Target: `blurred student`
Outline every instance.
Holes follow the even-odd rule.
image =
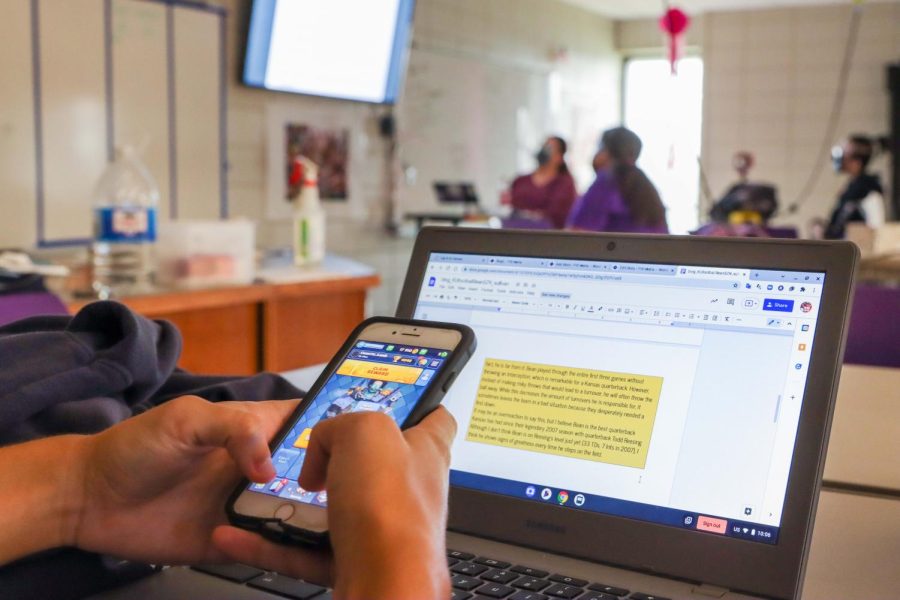
[[[577,195],[576,187],[565,161],[567,145],[562,138],[554,136],[547,139],[537,155],[538,167],[534,172],[517,177],[513,182],[510,189],[510,203],[513,209],[513,218],[548,223],[554,228],[561,229],[565,226],[567,216]]]
[[[640,138],[632,131],[622,126],[603,132],[600,148],[593,160],[593,165],[597,173],[595,181],[584,195],[577,200],[567,221],[568,228],[575,230],[615,232],[658,233],[668,233],[664,206],[656,189],[644,173],[636,165],[642,146]]]
[[[839,196],[825,231],[825,239],[840,239],[844,237],[847,224],[853,222],[864,222],[871,227],[878,227],[885,222],[885,212],[882,187],[878,176],[867,172],[867,168],[875,152],[875,144],[869,137],[861,135],[852,135],[839,146],[835,146],[832,152],[833,164],[836,172],[850,175],[849,182]]]

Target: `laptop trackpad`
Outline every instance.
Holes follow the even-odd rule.
[[[227,598],[231,600],[284,600],[282,597],[182,567],[171,568],[128,585],[93,596],[89,600],[170,600],[174,598]]]

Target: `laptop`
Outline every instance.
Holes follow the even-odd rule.
[[[398,316],[466,323],[478,334],[478,350],[443,402],[460,424],[452,451],[448,559],[455,599],[496,598],[531,600],[572,597],[576,600],[746,598],[800,599],[833,408],[857,255],[852,244],[808,242],[428,228],[418,236],[397,310]],[[211,575],[170,568],[130,598],[152,598],[151,586],[190,590],[192,598],[222,595],[207,587],[281,577],[239,566],[204,568]],[[327,599],[326,590],[303,588],[307,594],[284,597]],[[236,586],[250,598],[270,597],[245,586]]]
[[[437,200],[442,204],[461,205],[467,209],[478,206],[479,200],[476,192],[474,183],[470,182],[457,182],[435,181],[433,187]]]

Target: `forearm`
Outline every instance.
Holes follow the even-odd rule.
[[[341,600],[378,600],[382,599],[403,600],[446,599],[450,594],[450,585],[444,546],[444,527],[428,527],[433,515],[427,518],[418,517],[413,509],[406,511],[384,511],[382,515],[373,519],[356,519],[354,530],[365,533],[357,536],[351,557],[341,553],[336,556],[335,598]]]
[[[83,450],[85,437],[69,435],[56,437],[0,448],[0,565],[46,549],[70,545],[74,539],[74,532],[82,502],[81,474],[83,470]]]

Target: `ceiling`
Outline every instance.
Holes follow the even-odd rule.
[[[851,0],[673,0],[669,3],[684,10],[689,14],[697,14],[702,12],[740,10],[790,6],[810,6],[830,4],[851,4]],[[666,4],[666,0],[561,0],[564,2],[590,10],[615,19],[631,19],[660,16]]]

